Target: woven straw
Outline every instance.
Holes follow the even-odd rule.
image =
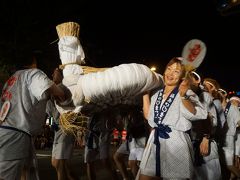
[[[67,22],[60,24],[56,26],[56,28],[59,39],[62,37],[67,36],[74,36],[78,38],[79,38],[80,29],[80,25],[78,23],[74,22]]]

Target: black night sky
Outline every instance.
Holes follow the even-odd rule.
[[[237,64],[239,60],[240,46],[238,45],[240,41],[240,7],[236,13],[222,14],[219,10],[219,1],[215,0],[187,1],[188,0],[166,1],[146,1],[133,3],[133,1],[98,1],[84,0],[76,1],[72,0],[61,2],[62,1],[51,2],[23,0],[21,1],[13,1],[1,0],[0,5],[0,21],[1,25],[0,32],[1,36],[0,41],[0,52],[13,52],[24,43],[30,43],[32,47],[42,52],[43,56],[42,60],[44,67],[44,71],[49,74],[55,66],[60,64],[58,53],[57,41],[56,25],[69,21],[74,21],[79,23],[81,28],[80,33],[80,41],[85,51],[87,64],[96,67],[108,67],[131,62],[142,63],[150,66],[155,65],[158,67],[157,72],[162,73],[167,62],[174,56],[181,56],[182,50],[187,41],[197,38],[203,41],[207,47],[207,53],[205,58],[198,70],[204,77],[212,77],[219,81],[222,87],[227,90],[240,90],[239,67]]]

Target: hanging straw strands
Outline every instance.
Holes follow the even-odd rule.
[[[74,134],[76,136],[79,132],[84,135],[87,130],[88,117],[83,115],[79,113],[71,112],[66,112],[68,113],[61,114],[60,117],[59,121],[63,132],[68,133]]]
[[[56,26],[56,28],[59,39],[62,37],[67,36],[74,36],[78,38],[79,38],[80,29],[80,25],[78,23],[74,22],[67,22],[60,24]]]
[[[84,74],[93,73],[97,72],[101,72],[106,70],[109,68],[99,68],[87,66],[81,66],[83,70]]]

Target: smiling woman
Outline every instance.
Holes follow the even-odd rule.
[[[186,179],[192,179],[194,172],[193,167],[193,163],[191,155],[193,152],[191,141],[187,131],[191,129],[191,121],[201,118],[207,118],[207,113],[200,102],[195,93],[193,93],[189,88],[188,80],[182,80],[185,75],[185,68],[182,62],[179,58],[172,58],[166,66],[163,77],[165,83],[157,89],[144,95],[143,98],[143,110],[145,117],[152,129],[146,146],[140,166],[139,180],[149,180],[154,178],[173,179],[177,178]],[[171,156],[173,152],[175,156]]]

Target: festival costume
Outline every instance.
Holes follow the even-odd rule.
[[[109,129],[106,124],[107,124],[108,118],[101,115],[99,117],[98,115],[94,115],[90,118],[88,126],[89,130],[89,131],[86,132],[86,142],[84,156],[84,162],[86,163],[90,163],[100,159],[100,160],[109,158],[110,156],[110,149],[111,137],[113,129]]]
[[[152,128],[143,156],[140,166],[140,173],[149,176],[159,176],[163,178],[167,178],[171,179],[178,178],[192,178],[194,173],[193,162],[193,151],[190,137],[188,133],[192,126],[191,121],[199,119],[203,119],[207,117],[207,112],[199,101],[197,96],[193,92],[189,90],[186,94],[191,95],[190,99],[196,104],[196,113],[195,115],[191,113],[186,109],[182,103],[182,100],[176,87],[173,92],[175,91],[174,96],[172,92],[168,97],[172,97],[161,101],[163,90],[160,89],[159,91],[155,92],[151,98],[151,102],[149,115],[147,119],[148,119],[149,124]],[[163,117],[159,123],[159,125],[156,124],[156,117]],[[164,109],[156,115],[155,111],[158,111],[159,107]],[[162,116],[161,112],[167,112]],[[156,151],[160,151],[157,154]]]
[[[74,147],[75,138],[73,134],[68,134],[62,131],[64,130],[61,129],[61,125],[59,125],[59,117],[60,115],[55,106],[54,102],[51,100],[49,100],[47,104],[46,113],[51,117],[53,117],[54,125],[54,138],[52,150],[52,157],[56,159],[70,159],[72,156],[73,151]]]
[[[18,71],[12,76],[10,78],[5,85],[2,92],[1,101],[3,102],[8,100],[10,103],[10,108],[8,113],[5,119],[2,123],[0,127],[0,173],[0,179],[9,180],[15,179],[19,179],[23,162],[28,163],[33,160],[32,164],[33,163],[36,167],[36,162],[34,148],[31,136],[37,135],[41,131],[43,126],[45,123],[45,113],[47,100],[48,96],[45,92],[54,84],[47,76],[47,75],[38,69],[27,69]],[[11,167],[20,167],[14,171]]]
[[[146,137],[143,137],[139,138],[132,138],[130,142],[129,143],[129,148],[130,152],[129,157],[128,159],[130,160],[134,160],[141,161],[144,150],[145,149],[146,141],[147,138]]]
[[[202,91],[200,95],[203,100],[203,102],[202,102],[204,106],[210,114],[211,116],[211,120],[212,124],[204,124],[210,127],[203,127],[204,132],[200,132],[203,130],[201,129],[196,129],[195,131],[195,122],[198,122],[196,121],[192,122],[193,124],[192,132],[192,140],[195,151],[194,150],[195,156],[195,172],[194,179],[199,180],[210,180],[214,179],[218,180],[221,179],[221,168],[219,160],[218,147],[216,142],[214,138],[214,134],[212,134],[217,125],[217,113],[215,108],[213,104],[213,99],[211,95],[207,92],[206,91]],[[206,156],[202,156],[199,151],[199,147],[201,142],[204,135],[205,132],[209,137],[209,154]],[[207,119],[204,120],[200,120],[199,123],[209,120]],[[194,136],[193,134],[195,133],[197,132],[198,133]]]
[[[234,164],[234,157],[235,143],[235,139],[237,124],[240,119],[240,114],[239,110],[237,106],[233,105],[232,106],[230,102],[226,105],[225,111],[226,121],[227,125],[226,123],[225,125],[227,129],[225,140],[223,147],[223,150],[225,155],[226,165],[230,166]]]

